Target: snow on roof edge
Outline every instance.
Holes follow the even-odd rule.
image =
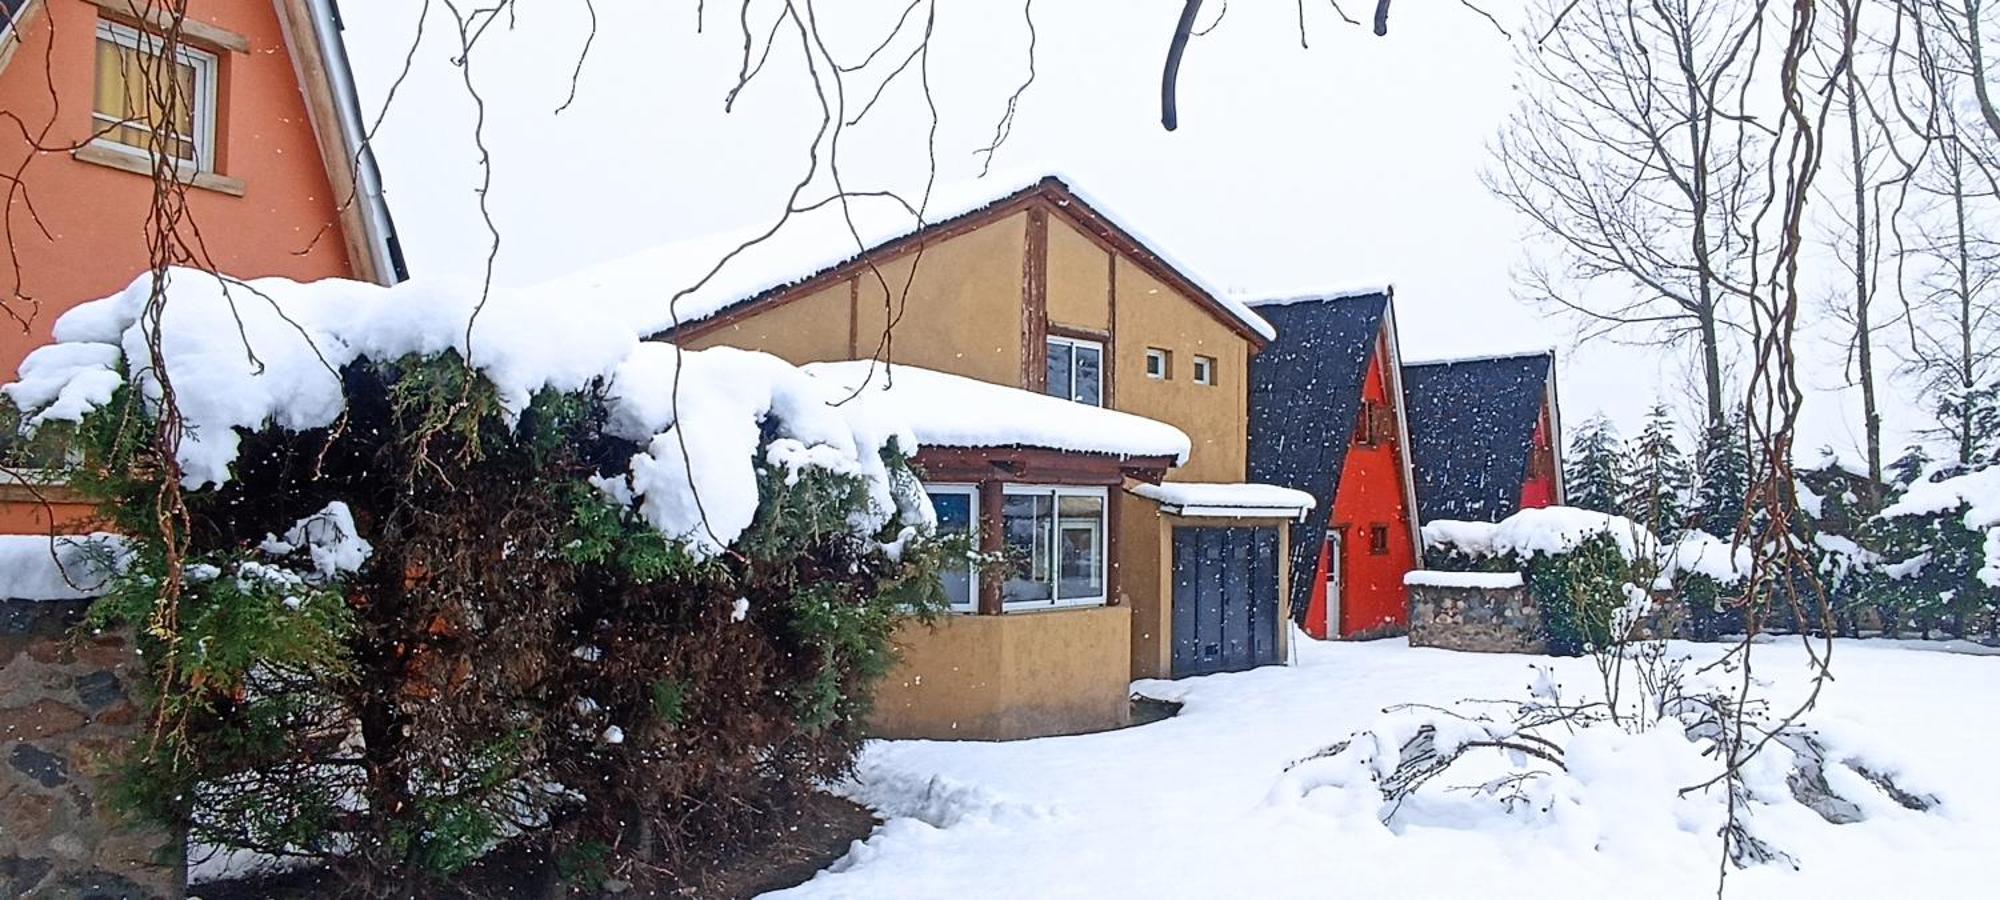
[[[1394,282],[1375,282],[1330,289],[1311,289],[1250,296],[1238,295],[1235,299],[1250,308],[1291,305],[1309,302],[1318,302],[1376,296],[1394,297]]]
[[[1556,357],[1557,349],[1551,346],[1540,349],[1526,349],[1518,351],[1501,351],[1467,355],[1403,360],[1404,368],[1424,366],[1548,357]]]

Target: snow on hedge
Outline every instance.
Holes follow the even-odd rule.
[[[1151,419],[1033,392],[908,365],[888,365],[868,360],[810,363],[803,370],[855,399],[844,405],[858,408],[866,416],[886,409],[907,420],[917,445],[947,447],[1029,447],[1133,457],[1171,457],[1178,463],[1186,462],[1191,446],[1188,436],[1175,427]]]
[[[2000,525],[2000,465],[1986,468],[1936,481],[1920,480],[1910,485],[1899,499],[1884,509],[1880,515],[1885,519],[1939,514],[1952,511],[1963,505],[1968,508],[1962,520],[1968,528],[1982,529]]]
[[[1748,577],[1754,567],[1750,549],[1696,530],[1690,530],[1675,543],[1664,548],[1663,566],[1671,573],[1704,575],[1724,585],[1738,584]]]
[[[915,440],[886,410],[837,403],[843,392],[770,355],[727,348],[682,352],[670,344],[643,343],[629,312],[637,303],[596,305],[531,291],[481,291],[478,287],[415,281],[388,287],[338,279],[301,283],[278,277],[244,281],[177,267],[165,275],[168,297],[158,339],[186,430],[178,450],[185,487],[196,489],[229,481],[242,429],[312,429],[333,425],[346,405],[339,369],[362,358],[383,361],[455,350],[495,386],[504,416],[517,416],[540,390],[576,391],[604,379],[613,433],[644,446],[621,476],[599,483],[608,494],[634,504],[649,523],[699,553],[713,553],[737,538],[756,512],[759,450],[766,465],[811,466],[862,475],[870,483],[874,507],[853,524],[870,531],[898,512],[880,454],[891,445],[914,454]],[[21,381],[1,388],[26,414],[28,429],[56,421],[75,421],[109,402],[130,370],[140,395],[157,413],[163,390],[150,368],[149,329],[139,320],[152,286],[148,273],[117,294],[80,305],[57,319],[54,344],[36,350],[21,364]],[[761,449],[760,424],[776,420],[776,441]]]
[[[1130,493],[1153,501],[1188,517],[1301,516],[1315,506],[1316,501],[1309,493],[1275,485],[1252,483],[1220,483],[1166,482],[1161,484],[1138,484],[1128,489]]]
[[[0,599],[45,601],[87,599],[99,596],[130,551],[123,538],[101,533],[88,535],[0,535]]]
[[[1426,547],[1454,551],[1474,557],[1556,555],[1570,552],[1596,535],[1609,535],[1628,560],[1650,557],[1657,553],[1657,541],[1646,528],[1622,516],[1569,507],[1526,508],[1496,523],[1436,519],[1421,528]]]

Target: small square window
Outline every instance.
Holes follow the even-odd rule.
[[[214,54],[182,45],[175,50],[172,74],[179,102],[169,104],[153,90],[154,70],[161,59],[162,43],[159,38],[119,24],[99,22],[97,32],[92,129],[94,144],[137,155],[150,155],[158,144],[176,161],[203,172],[215,171],[215,124],[218,59]]]
[[[1216,385],[1217,378],[1216,360],[1212,357],[1198,355],[1194,357],[1193,363],[1192,378],[1195,383],[1205,385]]]
[[[1388,526],[1381,524],[1370,525],[1369,534],[1369,550],[1372,555],[1385,555],[1389,554],[1390,532]]]
[[[1376,413],[1377,404],[1371,400],[1364,400],[1359,410],[1354,439],[1354,444],[1365,447],[1374,447],[1379,440],[1376,428],[1378,417]]]
[[[1148,348],[1146,352],[1145,373],[1148,378],[1159,380],[1168,380],[1171,376],[1171,352],[1167,350],[1158,348]]]

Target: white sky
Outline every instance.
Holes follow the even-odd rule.
[[[1215,31],[1192,42],[1181,71],[1181,129],[1169,134],[1158,126],[1159,71],[1180,0],[1041,0],[1036,5],[1037,71],[994,170],[1061,172],[1180,262],[1232,292],[1291,293],[1389,281],[1396,286],[1404,354],[1413,359],[1559,347],[1565,420],[1607,411],[1629,434],[1656,397],[1691,413],[1698,405],[1681,355],[1599,341],[1576,347],[1571,322],[1513,300],[1511,276],[1525,226],[1478,183],[1488,141],[1513,105],[1514,66],[1508,41],[1484,20],[1447,0],[1397,3],[1388,38],[1340,22],[1324,4],[1308,3],[1311,49],[1300,49],[1294,3],[1237,1]],[[806,146],[819,120],[795,36],[783,37],[769,67],[725,116],[721,103],[736,74],[741,43],[732,3],[711,3],[705,33],[696,34],[693,0],[597,0],[599,29],[572,107],[558,115],[589,21],[581,2],[522,3],[511,31],[496,24],[475,53],[472,80],[485,98],[494,183],[488,199],[503,236],[495,273],[500,284],[535,283],[650,246],[770,221],[806,165]],[[479,277],[489,241],[478,212],[474,108],[454,65],[457,37],[440,1],[377,141],[393,211],[415,276]],[[939,108],[939,177],[957,184],[979,175],[972,151],[986,143],[1025,66],[1027,33],[1016,2],[943,2],[939,11],[930,79]],[[920,192],[925,163],[923,103],[912,79],[894,86],[871,117],[842,140],[849,186]],[[407,0],[346,0],[347,38],[369,114],[379,109],[415,34],[418,5]],[[820,12],[837,56],[859,58],[903,9],[901,0],[820,2]],[[1858,399],[1817,391],[1809,404],[1801,447],[1858,445]],[[1811,387],[1836,387],[1838,354],[1814,341],[1822,365]],[[776,6],[766,0],[754,15],[759,44]],[[1891,425],[1908,418],[1907,403],[1890,392]],[[1490,0],[1485,6],[1511,25],[1511,0]],[[1366,14],[1373,4],[1346,0],[1351,12]],[[1893,426],[1886,456],[1902,445]]]

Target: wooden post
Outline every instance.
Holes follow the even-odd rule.
[[[1004,548],[1003,520],[1004,494],[1002,482],[989,479],[979,482],[979,549],[983,555],[998,555]],[[1003,589],[1005,572],[995,565],[980,569],[977,611],[979,615],[1000,615],[1003,611]]]

